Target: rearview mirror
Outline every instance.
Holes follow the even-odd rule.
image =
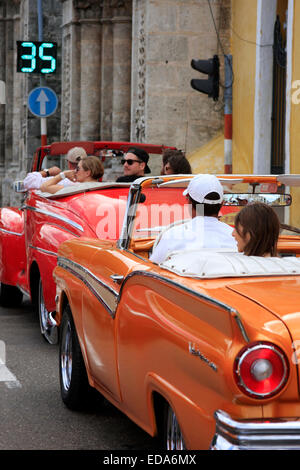
[[[274,207],[291,206],[292,198],[290,194],[277,194],[271,193],[273,194],[261,193],[257,194],[239,193],[231,194],[233,193],[224,194],[224,206],[243,206],[255,202],[259,202],[264,203],[270,206]]]
[[[18,193],[23,193],[27,191],[24,186],[24,184],[23,180],[19,180],[21,181],[15,181],[13,185],[14,191]]]

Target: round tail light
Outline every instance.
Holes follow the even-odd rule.
[[[236,381],[239,387],[246,395],[257,398],[268,398],[279,392],[283,387],[287,380],[289,372],[289,365],[285,355],[281,349],[271,343],[260,342],[249,345],[240,352],[235,361],[235,366],[234,373]]]

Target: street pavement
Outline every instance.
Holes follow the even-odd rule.
[[[106,401],[95,409],[87,412],[75,412],[68,410],[62,402],[60,396],[58,370],[58,346],[49,345],[40,335],[38,321],[29,302],[25,300],[19,309],[5,309],[0,307],[0,450],[127,450],[150,450],[155,448],[155,440],[145,433],[114,407]]]

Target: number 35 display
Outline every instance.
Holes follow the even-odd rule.
[[[56,72],[57,62],[57,43],[49,42],[17,41],[17,72],[30,73],[35,73],[48,74]]]

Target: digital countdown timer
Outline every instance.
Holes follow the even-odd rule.
[[[17,41],[17,72],[29,73],[33,73],[50,74],[56,72],[57,64],[57,43],[51,42]]]

